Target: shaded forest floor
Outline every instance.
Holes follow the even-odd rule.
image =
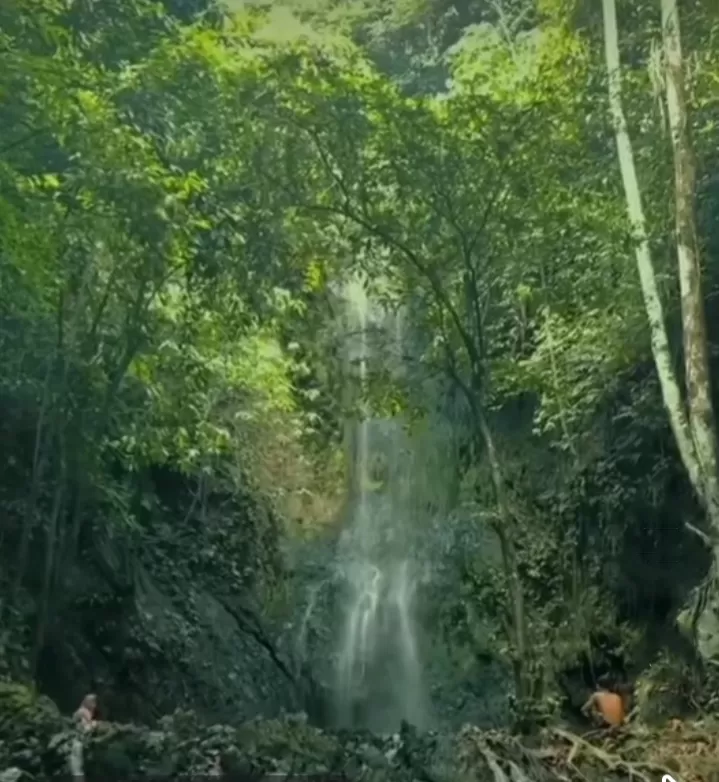
[[[490,773],[466,777],[471,780],[492,780],[496,782],[534,782],[540,780],[586,781],[607,780],[643,782],[655,782],[670,773],[678,782],[714,782],[719,779],[719,725],[716,721],[686,722],[676,720],[660,728],[650,728],[637,724],[625,727],[619,731],[597,731],[580,735],[558,728],[547,728],[538,739],[525,743],[504,733],[484,732],[472,727],[464,728],[459,737],[464,773],[469,768],[479,769],[484,764]]]
[[[161,720],[156,728],[99,722],[85,749],[87,781],[223,776],[235,780],[289,779],[296,775],[361,782],[582,782],[607,781],[656,782],[669,773],[679,782],[714,782],[719,779],[719,723],[712,719],[690,722],[672,722],[658,729],[631,725],[616,733],[596,732],[582,737],[559,728],[550,728],[527,740],[501,731],[483,731],[470,725],[455,734],[420,733],[407,726],[391,737],[354,732],[329,733],[309,725],[301,715],[271,720],[252,720],[237,726],[203,726],[191,712],[177,712]],[[23,773],[14,778],[32,780],[49,779],[65,774],[67,757],[74,735],[70,721],[61,715],[52,702],[19,685],[0,683],[0,773],[14,767]]]
[[[639,723],[625,727],[618,732],[598,732],[578,736],[558,729],[547,731],[550,745],[541,752],[545,758],[556,763],[564,778],[583,778],[581,772],[589,765],[606,778],[630,779],[646,781],[655,780],[668,773],[685,782],[711,782],[719,779],[719,723],[714,719],[698,721],[673,720],[661,727],[650,728]]]

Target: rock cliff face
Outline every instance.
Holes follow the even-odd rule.
[[[123,612],[117,617],[117,636],[104,629],[100,638],[92,619],[87,624],[81,611],[66,614],[64,631],[51,637],[44,651],[38,678],[43,691],[52,695],[67,711],[82,698],[82,689],[98,691],[109,714],[121,719],[156,716],[174,708],[177,703],[193,708],[204,720],[233,722],[257,715],[273,716],[282,708],[295,709],[300,707],[294,681],[284,662],[275,654],[270,637],[256,614],[241,603],[188,584],[186,593],[180,597],[139,566],[133,601],[126,601]]]
[[[111,534],[117,520],[97,516],[86,528],[75,563],[63,573],[61,586],[53,600],[50,620],[37,665],[37,685],[66,712],[72,712],[86,692],[97,691],[108,715],[120,720],[151,720],[178,707],[193,709],[202,720],[232,723],[258,715],[270,716],[300,708],[300,695],[288,663],[274,647],[274,634],[265,609],[283,576],[279,545],[279,523],[267,506],[251,490],[213,486],[199,501],[192,501],[199,488],[190,479],[165,471],[145,476],[135,530]],[[9,613],[18,629],[9,635],[5,664],[17,672],[29,653],[37,601],[37,585],[30,575],[23,584],[22,599]],[[11,572],[12,536],[2,549],[4,573]],[[42,540],[34,553],[40,568]]]

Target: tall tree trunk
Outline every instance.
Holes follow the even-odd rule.
[[[516,657],[514,664],[517,694],[518,700],[522,701],[532,696],[532,686],[527,644],[527,620],[523,585],[519,570],[514,538],[515,532],[512,513],[509,504],[503,472],[490,425],[481,407],[476,407],[477,424],[483,441],[497,504],[498,518],[492,526],[499,539],[508,591],[510,596],[510,611]]]
[[[676,225],[687,382],[687,399],[685,404],[672,362],[663,309],[651,255],[632,147],[622,106],[621,77],[615,0],[603,0],[605,55],[608,74],[609,102],[615,128],[618,156],[629,216],[636,241],[636,259],[650,330],[651,347],[663,398],[676,444],[695,493],[705,509],[710,525],[710,536],[701,535],[712,550],[712,572],[695,596],[694,605],[687,608],[683,616],[690,621],[703,657],[719,654],[719,647],[713,648],[712,639],[719,635],[719,620],[710,599],[719,561],[719,487],[717,475],[716,443],[710,389],[706,336],[693,206],[694,190],[694,168],[688,130],[676,0],[662,0],[668,107],[674,147],[676,198]],[[690,532],[699,532],[691,524],[685,523]]]
[[[50,517],[47,521],[46,528],[45,559],[38,611],[35,630],[35,637],[31,653],[31,673],[34,680],[38,671],[38,665],[45,642],[48,623],[51,616],[53,575],[56,565],[57,543],[58,532],[64,510],[66,480],[64,474],[58,481],[55,491],[55,496]]]
[[[663,401],[669,416],[670,423],[679,452],[692,484],[702,501],[704,492],[699,465],[679,384],[674,370],[662,303],[659,292],[646,229],[646,221],[638,181],[632,146],[622,105],[621,78],[616,10],[615,0],[603,0],[605,55],[608,74],[609,100],[615,131],[618,157],[627,205],[628,214],[636,243],[636,260],[645,307],[649,323],[651,348],[659,379]]]
[[[712,399],[704,304],[702,293],[700,253],[696,227],[694,198],[696,178],[685,86],[677,0],[661,0],[662,30],[665,66],[666,101],[674,155],[676,234],[680,289],[686,382],[686,400],[689,416],[689,423],[704,488],[705,503],[715,532],[719,532],[719,471],[717,467],[717,453],[716,432]]]
[[[28,556],[40,498],[44,470],[57,428],[57,409],[65,389],[67,374],[67,364],[63,362],[63,371],[58,384],[57,366],[62,361],[65,347],[65,294],[64,290],[59,293],[56,316],[57,328],[57,338],[54,354],[49,360],[43,387],[43,395],[36,428],[31,477],[31,483],[26,512],[17,553],[15,577],[11,591],[11,604],[15,604],[26,573]],[[50,420],[46,423],[48,416]]]
[[[719,591],[716,584],[719,571],[719,476],[715,419],[712,401],[711,380],[705,313],[701,279],[701,262],[695,215],[696,170],[690,130],[689,112],[687,103],[681,42],[679,13],[676,0],[661,0],[662,32],[667,111],[673,149],[675,182],[675,227],[680,288],[687,405],[690,429],[702,483],[704,504],[711,523],[713,563],[712,571],[695,595],[695,604],[686,610],[685,615],[691,617],[690,628],[694,633],[699,653],[706,659],[719,656]]]

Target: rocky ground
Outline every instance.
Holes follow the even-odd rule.
[[[396,735],[381,737],[358,733],[326,733],[308,724],[302,715],[272,720],[251,720],[237,727],[202,725],[192,713],[179,711],[160,720],[156,728],[100,722],[86,748],[87,779],[108,781],[219,776],[235,780],[293,779],[315,775],[324,780],[367,782],[621,782],[659,782],[667,772],[679,782],[719,782],[719,722],[670,723],[659,730],[631,726],[615,734],[595,733],[581,737],[560,729],[548,729],[534,739],[520,739],[501,731],[483,731],[469,725],[455,734],[418,733],[407,726]],[[0,682],[0,780],[45,780],[66,774],[68,749],[73,737],[70,721],[46,698],[36,696],[22,685]]]

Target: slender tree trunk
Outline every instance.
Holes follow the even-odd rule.
[[[683,465],[687,471],[692,485],[701,501],[705,503],[705,491],[700,467],[680,386],[674,370],[662,303],[659,292],[646,229],[646,224],[632,147],[622,106],[621,80],[615,0],[603,0],[605,52],[608,77],[610,107],[615,129],[618,157],[627,205],[628,214],[636,242],[636,260],[645,307],[649,323],[651,348],[657,372],[664,404]]]
[[[702,536],[712,553],[712,567],[709,576],[693,595],[693,603],[679,615],[678,622],[694,634],[699,652],[705,659],[719,654],[719,648],[713,640],[719,629],[719,613],[714,606],[719,559],[719,490],[714,419],[711,401],[710,381],[697,236],[694,215],[694,166],[688,126],[676,0],[661,0],[667,100],[674,151],[677,247],[680,282],[687,392],[685,402],[673,367],[663,310],[650,251],[632,147],[622,106],[621,77],[615,0],[603,0],[605,53],[608,78],[610,107],[614,122],[619,161],[629,216],[636,240],[636,259],[650,330],[651,346],[663,398],[676,444],[695,493],[705,509],[710,525],[710,535],[706,536],[686,521],[687,529]]]
[[[57,381],[56,368],[63,354],[65,331],[64,325],[65,295],[63,290],[59,296],[57,308],[57,340],[54,355],[50,358],[43,386],[43,395],[36,428],[31,477],[31,483],[26,513],[17,553],[15,578],[11,592],[11,604],[15,602],[25,576],[29,552],[42,486],[43,472],[48,456],[47,451],[52,448],[55,426],[57,399],[64,391],[64,375],[59,395],[57,389],[51,388]],[[46,424],[49,415],[51,420]]]
[[[35,635],[31,656],[31,671],[33,679],[36,677],[39,659],[44,645],[48,623],[51,613],[53,577],[56,565],[57,542],[58,532],[64,508],[64,502],[66,481],[63,474],[57,485],[51,514],[46,527],[46,538],[45,559],[38,614],[36,622]]]
[[[696,178],[684,77],[678,9],[676,0],[661,0],[662,30],[665,66],[666,101],[674,155],[676,231],[677,253],[679,273],[686,382],[686,399],[689,415],[689,423],[704,488],[705,503],[715,532],[719,532],[719,471],[717,467],[717,449],[715,420],[713,411],[705,313],[702,291],[700,253],[696,227],[694,202]]]
[[[484,445],[496,498],[499,518],[494,527],[499,539],[510,598],[510,606],[517,659],[515,663],[517,694],[520,699],[531,695],[530,671],[528,670],[527,641],[527,621],[524,594],[524,589],[518,567],[518,560],[514,542],[514,526],[507,496],[504,477],[491,428],[482,410],[477,407],[477,422]]]

